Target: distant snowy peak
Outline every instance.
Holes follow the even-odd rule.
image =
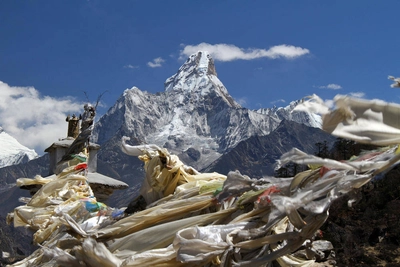
[[[187,60],[179,69],[177,73],[166,80],[165,85],[165,90],[168,91],[175,89],[180,89],[192,90],[196,87],[194,84],[190,84],[186,81],[196,79],[194,80],[200,79],[207,75],[212,75],[217,76],[213,59],[211,57],[207,52],[203,51],[199,51],[199,52],[190,56]]]
[[[227,90],[220,80],[218,79],[213,59],[206,51],[200,51],[191,55],[187,60],[179,69],[177,73],[166,80],[164,84],[167,94],[174,95],[178,94],[181,95],[191,95],[191,98],[198,99],[200,102],[205,96],[216,95],[222,98],[230,107],[237,108],[242,108],[229,94]]]
[[[297,122],[311,127],[318,128],[322,128],[322,119],[320,115],[312,113],[300,111],[293,111],[297,105],[301,104],[301,100],[291,101],[286,107],[261,108],[263,109],[254,110],[256,113],[268,115],[275,118],[279,120],[283,120],[284,119]]]
[[[38,154],[32,149],[26,147],[21,144],[14,138],[8,134],[0,126],[0,168],[7,166],[23,163],[38,157]]]

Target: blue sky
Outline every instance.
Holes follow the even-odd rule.
[[[66,126],[57,122],[69,113],[78,112],[86,98],[84,91],[88,94],[90,101],[95,101],[98,95],[106,91],[99,114],[104,114],[115,102],[125,89],[136,86],[142,90],[154,93],[164,91],[163,82],[174,74],[183,63],[188,52],[207,46],[215,60],[218,76],[233,97],[245,107],[252,109],[263,107],[284,106],[293,101],[314,93],[325,99],[331,99],[337,94],[355,94],[368,99],[377,98],[393,102],[400,102],[400,92],[390,87],[391,81],[387,80],[387,75],[400,76],[398,59],[400,40],[398,34],[400,1],[392,1],[212,1],[178,0],[160,1],[105,1],[85,0],[54,1],[2,0],[0,4],[0,82],[0,125],[24,144],[39,151],[49,143],[50,138],[65,136]],[[52,135],[44,134],[40,128],[46,128]]]

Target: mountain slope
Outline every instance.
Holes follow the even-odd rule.
[[[32,235],[27,229],[15,228],[11,226],[7,225],[4,218],[0,216],[0,266],[5,266],[10,263],[21,260],[33,252],[35,248],[32,244]],[[6,258],[2,257],[3,252],[9,253],[10,257]]]
[[[283,120],[280,124],[271,134],[264,136],[254,136],[241,142],[234,148],[219,158],[204,170],[206,172],[212,172],[227,173],[232,170],[238,170],[242,173],[254,178],[269,175],[274,175],[274,165],[281,155],[293,148],[297,148],[313,155],[317,148],[315,145],[318,142],[322,142],[327,141],[327,144],[333,144],[336,138],[329,134],[317,128],[310,127],[290,121]]]
[[[48,176],[49,170],[49,158],[47,153],[43,156],[32,160],[28,162],[4,167],[0,169],[0,193],[2,197],[0,199],[0,250],[10,253],[11,257],[7,259],[1,259],[0,262],[7,263],[23,258],[23,255],[28,255],[35,249],[31,243],[32,238],[32,234],[26,231],[22,228],[15,228],[11,225],[6,224],[5,219],[8,213],[13,211],[15,207],[20,206],[19,197],[30,197],[29,191],[18,188],[15,184],[17,179],[23,177],[33,178],[36,175]]]
[[[43,156],[35,159],[28,162],[15,165],[7,166],[0,169],[0,193],[2,194],[2,198],[0,198],[0,216],[5,217],[7,213],[13,210],[16,206],[20,204],[18,200],[19,196],[29,196],[29,192],[15,187],[16,179],[23,177],[32,178],[37,175],[40,175],[44,177],[49,174],[49,157],[47,153]]]

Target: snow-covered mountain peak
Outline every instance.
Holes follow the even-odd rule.
[[[209,74],[207,75],[213,75],[217,76],[213,59],[212,58],[207,51],[200,51],[195,54],[193,54],[190,56],[182,67],[182,68],[186,68],[195,67],[194,72],[201,76]]]
[[[196,99],[200,101],[208,96],[212,97],[216,96],[221,97],[228,106],[235,108],[242,108],[229,94],[227,90],[220,80],[218,79],[213,59],[206,51],[200,51],[191,55],[187,60],[179,69],[177,73],[166,80],[164,84],[166,93],[171,96],[179,95],[178,101],[186,99],[189,94],[191,99]]]
[[[196,53],[189,56],[185,63],[180,67],[177,73],[166,80],[165,85],[165,90],[168,91],[175,89],[180,89],[193,90],[196,84],[200,83],[203,77],[210,75],[217,76],[213,59],[211,57],[206,51],[200,51]],[[187,83],[188,80],[195,82],[196,83]]]
[[[274,117],[278,120],[283,120],[283,119],[295,121],[299,123],[304,124],[311,127],[318,128],[322,128],[322,119],[320,115],[308,112],[298,111],[294,111],[295,107],[301,103],[301,100],[291,101],[288,106],[282,107],[278,107],[274,106],[273,108],[262,108],[254,111],[257,113],[263,114]]]
[[[38,154],[32,149],[26,147],[21,144],[13,137],[4,131],[5,130],[0,126],[0,144],[1,148],[0,153],[0,168],[7,166],[23,163],[38,157]]]
[[[135,86],[133,86],[133,87],[129,89],[125,89],[123,93],[123,95],[124,97],[131,93],[133,91],[135,91],[139,89]]]

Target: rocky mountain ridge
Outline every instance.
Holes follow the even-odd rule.
[[[94,134],[94,140],[101,144],[108,142],[116,135],[120,137],[124,134],[136,140],[140,143],[153,143],[166,148],[178,155],[188,159],[187,164],[191,165],[198,169],[205,168],[240,142],[252,136],[262,136],[267,135],[275,129],[283,119],[294,121],[313,127],[320,127],[321,121],[318,115],[302,112],[291,112],[299,102],[293,102],[287,107],[280,109],[273,109],[251,110],[241,107],[229,94],[225,87],[216,75],[215,65],[207,52],[201,51],[189,57],[176,74],[166,80],[164,92],[153,94],[143,91],[135,87],[125,90],[114,106],[99,120],[95,127]]]
[[[241,142],[231,150],[209,165],[204,171],[209,172],[216,171],[222,173],[227,173],[232,170],[238,170],[243,174],[247,175],[253,178],[260,178],[264,176],[275,176],[276,161],[285,153],[295,147],[307,153],[313,154],[317,151],[316,143],[326,141],[331,146],[335,142],[336,138],[318,128],[309,127],[292,121],[282,120],[278,127],[272,131],[269,135],[263,136],[253,136],[248,139]]]

